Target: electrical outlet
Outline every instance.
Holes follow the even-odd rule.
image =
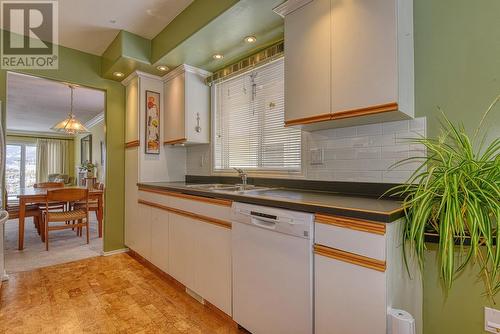
[[[321,165],[324,163],[324,159],[323,148],[314,148],[310,149],[310,164],[313,165]]]
[[[487,307],[485,307],[484,311],[484,315],[485,331],[493,333],[500,333],[500,311],[498,310]]]

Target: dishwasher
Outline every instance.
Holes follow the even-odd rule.
[[[233,203],[232,214],[232,238],[233,296],[233,318],[240,326],[254,334],[304,334],[313,333],[313,228],[314,214],[241,203]]]

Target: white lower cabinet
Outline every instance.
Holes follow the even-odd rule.
[[[136,234],[134,238],[135,242],[135,247],[133,250],[149,261],[151,261],[151,224],[151,214],[152,208],[148,206],[140,204],[138,207],[138,212],[135,224],[136,224],[135,229]]]
[[[194,253],[196,229],[196,222],[191,218],[171,213],[169,213],[169,274],[187,287],[195,291],[195,253]]]
[[[357,334],[361,333],[386,334],[386,275],[382,272],[315,254],[315,334]]]
[[[231,264],[231,229],[221,227],[203,222],[198,222],[196,228],[195,265],[195,286],[194,290],[215,306],[227,314],[231,314],[232,306],[231,283],[232,279]]]
[[[167,273],[169,272],[169,213],[163,210],[155,208],[151,208],[151,261],[155,266],[159,268],[163,271]]]

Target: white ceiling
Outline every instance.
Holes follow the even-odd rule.
[[[66,47],[72,48],[97,55],[101,55],[116,36],[119,30],[125,30],[146,38],[151,39],[155,36],[194,0],[60,0],[59,5],[59,44]],[[112,24],[112,20],[117,21]]]
[[[68,115],[70,108],[70,90],[67,85],[61,82],[20,74],[8,73],[7,82],[7,130],[11,131],[38,132],[51,132],[50,128],[58,122],[64,119]],[[100,114],[105,109],[105,95],[103,91],[82,87],[76,87],[74,93],[74,112],[77,118],[85,123]]]

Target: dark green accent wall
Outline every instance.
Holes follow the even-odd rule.
[[[437,135],[439,128],[437,105],[441,107],[451,120],[463,122],[468,129],[474,129],[483,113],[491,102],[500,92],[500,0],[414,0],[415,65],[416,81],[416,116],[427,116],[428,131],[430,135]],[[458,277],[451,292],[446,296],[440,284],[439,279],[435,251],[431,250],[427,253],[424,277],[424,334],[476,334],[483,333],[483,308],[491,303],[482,296],[483,287],[474,272],[470,269]],[[500,104],[488,120],[489,138],[500,137]]]
[[[106,91],[106,106],[105,117],[106,121],[107,163],[104,236],[104,250],[108,251],[123,248],[124,244],[124,137],[125,111],[125,89],[119,82],[103,79],[101,75],[101,57],[92,55],[64,47],[59,47],[59,70],[39,70],[23,71],[21,72],[55,80],[73,83],[99,89]],[[3,120],[5,120],[6,100],[6,78],[8,73],[4,70],[0,70],[0,98],[2,105]]]

